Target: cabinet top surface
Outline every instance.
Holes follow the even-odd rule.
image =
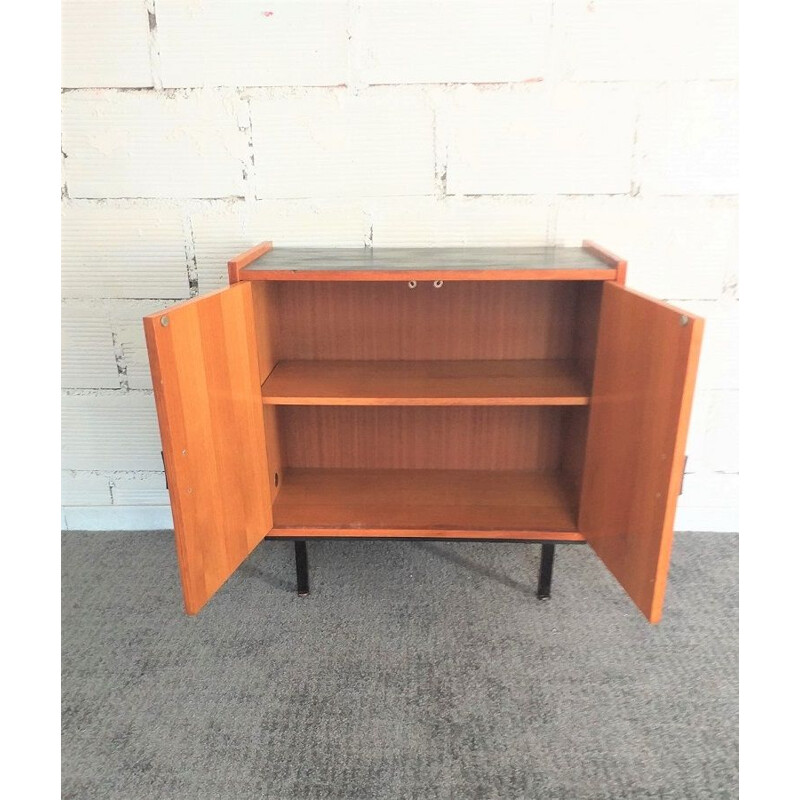
[[[290,272],[406,272],[479,271],[584,270],[610,270],[609,265],[596,255],[580,247],[423,247],[351,248],[288,248],[276,247],[241,269],[241,277],[246,278],[249,273]]]

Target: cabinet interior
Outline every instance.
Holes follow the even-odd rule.
[[[445,281],[440,288],[422,280],[413,288],[401,281],[260,281],[252,283],[275,528],[358,531],[390,530],[492,531],[492,539],[514,531],[576,531],[579,491],[584,460],[602,281]]]

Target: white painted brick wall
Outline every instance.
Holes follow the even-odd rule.
[[[507,87],[463,87],[448,95],[443,117],[447,155],[447,191],[456,194],[605,194],[628,193],[631,189],[636,106],[634,89],[626,85],[590,84],[561,84],[555,87],[542,83]]]
[[[563,64],[561,78],[579,81],[681,81],[733,79],[737,73],[737,8],[735,3],[724,0],[555,0],[554,43]]]
[[[639,161],[639,179],[643,193],[667,195],[729,195],[737,192],[737,133],[738,129],[737,86],[731,82],[664,83],[646,94],[643,100],[637,132],[637,154]]]
[[[146,315],[167,308],[171,303],[165,301],[149,300],[147,301],[111,301],[108,305],[118,349],[120,370],[124,370],[124,379],[129,389],[152,389],[152,384],[142,319]]]
[[[413,90],[381,87],[367,89],[356,95],[345,89],[313,89],[290,92],[260,92],[253,94],[251,101],[256,178],[256,193],[258,198],[315,198],[420,195],[431,194],[435,191],[433,107],[425,93]]]
[[[115,352],[111,322],[104,309],[88,303],[68,303],[62,305],[61,330],[61,384],[63,388],[100,388],[117,389],[121,387]]]
[[[547,244],[554,205],[550,198],[513,196],[457,197],[442,197],[374,199],[366,203],[374,246],[429,246],[462,245],[474,246],[495,245]]]
[[[557,200],[555,239],[563,244],[578,245],[585,237],[599,242],[628,259],[628,282],[639,290],[669,300],[700,299],[718,300],[728,293],[735,282],[737,247],[736,231],[737,205],[734,197],[692,197],[564,197]]]
[[[63,471],[62,476],[62,506],[101,506],[108,505],[111,501],[111,493],[110,480],[107,476],[89,472],[77,472]]]
[[[327,86],[344,84],[347,78],[348,4],[347,0],[328,0],[324,2],[244,0],[205,0],[201,3],[178,0],[158,0],[157,12],[161,75],[164,87],[235,86]]]
[[[62,95],[62,146],[67,155],[66,177],[70,198],[211,198],[243,195],[242,165],[247,155],[246,140],[239,127],[240,97],[231,90],[176,91],[167,93],[142,91],[131,92],[80,90]]]
[[[149,204],[113,201],[85,202],[65,200],[62,204],[62,296],[73,298],[184,298],[189,296],[186,235],[184,228],[184,214],[180,208],[160,203]]]
[[[111,481],[111,491],[115,504],[125,506],[134,505],[164,505],[169,503],[169,497],[163,474],[159,473],[135,473],[131,474],[114,476]]]
[[[153,83],[150,59],[148,14],[144,0],[62,0],[62,87],[151,87]]]
[[[678,528],[736,529],[738,480],[737,423],[738,394],[737,143],[737,12],[735,0],[426,0],[331,0],[327,2],[232,0],[65,0],[63,7],[62,223],[64,524],[68,527],[166,527],[170,521],[141,317],[173,302],[226,285],[228,257],[266,238],[282,245],[575,244],[592,237],[629,260],[628,284],[707,318]]]
[[[497,0],[491,3],[475,0],[456,2],[449,0],[371,0],[363,4],[363,26],[360,39],[362,54],[363,79],[370,84],[453,83],[499,83],[542,80],[547,64],[552,3],[548,0]]]
[[[163,470],[154,401],[151,393],[137,392],[117,392],[105,394],[71,394],[62,397],[62,468],[67,470]]]

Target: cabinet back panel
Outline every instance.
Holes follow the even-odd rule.
[[[576,313],[581,287],[575,282],[446,282],[440,289],[422,280],[413,290],[404,282],[278,282],[273,285],[274,349],[277,359],[346,359],[361,360],[573,358],[577,356]]]
[[[425,469],[520,470],[559,470],[562,464],[562,430],[564,417],[575,410],[555,407],[383,407],[283,406],[277,409],[285,468]]]

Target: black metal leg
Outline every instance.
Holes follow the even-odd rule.
[[[296,565],[297,583],[297,590],[298,596],[307,596],[309,592],[308,563],[306,544],[305,540],[295,540],[294,544]]]
[[[546,543],[542,545],[537,596],[539,600],[549,599],[551,595],[551,588],[553,564],[554,560],[555,545],[551,543]]]

